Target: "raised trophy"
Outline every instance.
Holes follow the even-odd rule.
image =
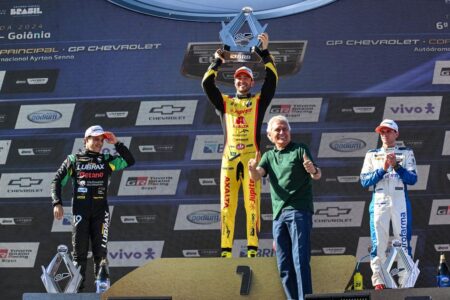
[[[244,7],[239,14],[235,17],[227,24],[222,21],[222,28],[219,34],[221,40],[224,45],[225,55],[224,59],[239,62],[245,62],[254,61],[253,52],[260,53],[258,35],[262,34],[268,25],[261,26],[257,19],[253,14],[253,9],[250,7]],[[250,31],[251,32],[244,32],[242,30],[246,22]]]
[[[387,288],[413,288],[420,272],[418,268],[419,259],[415,263],[412,259],[407,253],[405,249],[401,246],[401,242],[397,240],[394,240],[390,249],[390,253],[385,262],[381,267],[381,273],[384,281]],[[401,272],[404,272],[403,280],[398,282],[395,281],[393,276],[400,275]],[[397,260],[397,268],[391,268],[395,260]]]
[[[80,272],[81,266],[76,267],[72,261],[69,255],[67,246],[63,245],[59,245],[57,248],[57,253],[54,257],[50,263],[47,268],[41,266],[43,273],[41,276],[41,279],[48,293],[76,293],[80,285],[82,278]],[[60,267],[63,261],[64,263],[63,267]],[[65,283],[64,287],[60,286]]]

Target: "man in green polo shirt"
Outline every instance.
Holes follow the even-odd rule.
[[[273,235],[276,248],[277,265],[284,290],[288,299],[304,299],[305,294],[312,294],[312,288],[310,262],[310,234],[312,227],[313,201],[312,186],[312,180],[317,180],[321,178],[321,172],[312,159],[308,146],[304,144],[291,142],[290,126],[286,117],[279,115],[271,118],[268,123],[267,134],[270,141],[274,144],[274,148],[263,154],[260,163],[255,159],[249,160],[249,170],[250,176],[254,181],[268,175],[270,180],[273,215]]]

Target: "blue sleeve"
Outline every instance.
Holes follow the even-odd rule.
[[[378,169],[374,171],[366,173],[361,173],[360,178],[361,185],[365,188],[375,185],[381,180],[386,172],[384,169]]]

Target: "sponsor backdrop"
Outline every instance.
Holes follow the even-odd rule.
[[[216,257],[219,253],[219,173],[223,136],[219,120],[200,88],[201,76],[209,64],[214,50],[220,46],[219,33],[224,15],[237,15],[242,5],[232,0],[228,9],[211,1],[211,10],[196,14],[194,4],[190,13],[174,4],[173,15],[152,9],[152,5],[134,6],[134,1],[122,1],[123,7],[104,0],[78,1],[5,0],[0,3],[0,276],[0,288],[8,299],[20,299],[23,292],[45,292],[40,280],[41,266],[47,266],[60,243],[70,245],[70,213],[60,222],[53,221],[49,193],[52,176],[66,155],[81,149],[83,132],[90,125],[99,124],[112,131],[129,146],[137,160],[136,166],[112,176],[109,198],[113,210],[109,249],[112,281],[116,280],[135,268],[160,257]],[[315,184],[315,210],[312,247],[313,255],[349,254],[363,260],[361,266],[367,287],[370,275],[366,256],[370,245],[368,211],[371,192],[360,187],[359,174],[366,151],[381,145],[373,129],[384,118],[396,119],[400,127],[399,144],[414,148],[418,164],[419,182],[410,191],[413,211],[413,250],[421,271],[417,287],[435,287],[435,274],[439,253],[444,251],[450,259],[450,120],[450,0],[430,0],[322,1],[322,7],[308,6],[307,0],[288,10],[289,1],[266,1],[267,6],[253,0],[255,13],[267,27],[271,41],[270,48],[280,71],[279,85],[274,99],[265,116],[265,121],[275,114],[284,114],[291,120],[294,140],[309,143],[314,157],[323,170],[323,178]],[[262,224],[260,256],[272,256],[271,209],[267,178],[262,187]],[[245,247],[244,214],[242,203],[238,212],[234,256],[243,256]],[[233,93],[232,74],[236,65],[228,63],[222,67],[218,80],[222,91]],[[265,74],[261,64],[253,63],[258,89]],[[70,211],[70,189],[65,189],[66,212]],[[263,152],[271,147],[263,132],[262,143]],[[88,277],[88,288],[92,288],[93,278]],[[115,152],[106,145],[104,152]],[[126,8],[143,9],[141,13]]]

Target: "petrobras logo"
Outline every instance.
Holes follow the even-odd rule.
[[[220,254],[218,249],[192,249],[188,250],[182,250],[183,256],[184,257],[218,257],[219,255]]]
[[[264,121],[267,122],[272,117],[276,115],[283,114],[289,119],[290,123],[299,122],[318,122],[320,112],[323,98],[275,98],[272,102],[267,114],[265,116]]]
[[[104,154],[115,155],[119,155],[119,154],[116,150],[114,145],[105,142],[100,152]],[[83,151],[85,147],[84,144],[83,138],[75,138],[74,143],[71,154],[72,153],[77,153]],[[124,145],[130,148],[131,141],[132,137],[126,136],[121,136],[116,138],[121,141]]]
[[[355,183],[359,182],[359,176],[337,176],[337,181],[340,183]]]
[[[38,16],[42,15],[43,13],[40,6],[38,5],[18,5],[10,9],[10,15],[15,17],[19,16],[23,17]]]
[[[116,0],[109,0],[120,7],[146,14],[159,17],[179,20],[203,22],[214,22],[229,21],[235,17],[237,13],[241,11],[243,6],[243,2],[236,0],[223,1],[213,0],[209,1],[207,6],[203,0],[192,0],[188,2],[177,0],[166,2],[155,0],[148,0],[144,1],[134,0],[128,0],[124,1]],[[313,9],[332,3],[337,0],[304,0],[300,1],[296,0],[280,0],[276,1],[270,0],[268,1],[256,1],[250,2],[255,16],[258,20],[275,18],[299,13]]]
[[[20,109],[15,128],[18,129],[53,128],[66,128],[70,127],[71,122],[75,106],[74,102],[69,104],[57,104],[35,105],[22,105]]]
[[[375,107],[373,106],[360,106],[356,107],[353,107],[353,112],[357,114],[371,114],[375,112]]]
[[[217,186],[219,181],[219,179],[217,178],[200,178],[198,179],[201,186]]]
[[[175,146],[173,145],[168,144],[166,145],[139,145],[138,148],[141,153],[155,153],[160,152],[169,153],[174,151]]]
[[[18,148],[18,150],[17,150],[20,156],[43,156],[50,155],[53,149],[51,148]]]
[[[436,200],[433,200],[432,206],[430,214],[429,225],[449,225],[450,223],[450,199],[440,199]]]
[[[205,204],[203,205],[179,205],[176,219],[175,223],[174,230],[220,230],[220,204]]]
[[[259,239],[259,243],[256,257],[274,257],[275,255],[275,251],[273,245],[273,239]],[[232,256],[235,257],[247,257],[247,240],[241,239],[235,239],[233,244],[232,251]]]
[[[435,61],[432,84],[450,84],[450,61]]]
[[[324,254],[329,255],[341,255],[345,253],[346,249],[346,247],[323,247],[322,249]]]
[[[318,154],[318,158],[337,157],[364,157],[367,151],[370,149],[376,148],[378,139],[378,135],[374,132],[345,132],[341,133],[322,133]]]
[[[59,112],[54,110],[42,110],[40,111],[39,111],[28,114],[27,119],[32,122],[35,123],[49,123],[57,121],[61,119],[63,115]]]
[[[198,100],[173,100],[169,101],[141,101],[136,122],[136,126],[157,125],[189,125],[193,124],[193,120],[194,118]]]
[[[34,268],[37,254],[39,246],[39,242],[19,242],[17,243],[0,243],[0,268]]]
[[[370,237],[360,237],[358,243],[356,253],[356,261],[360,261],[362,263],[368,263],[370,262],[370,258],[369,254],[372,246]],[[413,257],[416,249],[417,241],[417,235],[412,235],[410,243],[411,249],[411,253]],[[389,238],[388,244],[388,248],[390,248],[395,237],[391,236]]]
[[[138,148],[141,153],[152,153],[156,152],[156,149],[154,145],[139,145]]]
[[[402,96],[400,97],[387,97],[386,100],[383,119],[392,119],[398,121],[404,121],[409,120],[413,121],[424,120],[439,120],[442,101],[442,96]]]
[[[360,227],[361,225],[364,212],[365,202],[363,201],[356,201],[354,202],[318,202],[314,203],[315,212],[313,216],[313,228],[338,227]]]
[[[449,252],[450,250],[450,244],[435,244],[434,247],[437,252]]]
[[[11,140],[0,140],[0,164],[5,164],[8,156],[9,151],[11,144]]]
[[[187,216],[187,220],[195,224],[201,224],[201,225],[205,224],[207,225],[216,223],[220,222],[220,212],[213,210],[201,210],[193,212],[188,215]]]
[[[191,160],[220,160],[222,156],[224,149],[224,135],[196,135],[195,141],[191,157]]]
[[[450,250],[450,244],[435,244],[434,247],[437,253],[438,252],[449,252]]]
[[[155,223],[157,218],[157,215],[135,215],[133,216],[121,216],[120,218],[122,223],[127,224],[138,224],[147,223],[145,224]]]
[[[181,170],[150,170],[128,171],[127,170],[123,172],[118,192],[119,196],[148,195],[175,195],[177,188]]]
[[[106,114],[107,118],[112,119],[120,118],[124,118],[128,117],[128,111],[112,111],[110,112],[106,112]]]
[[[2,190],[2,193],[0,193],[0,198],[25,198],[48,197],[50,194],[50,188],[51,182],[54,176],[54,173],[2,173],[0,179],[0,190]]]
[[[0,218],[0,225],[31,225],[33,221],[33,217],[13,217],[9,218]]]
[[[108,244],[108,259],[110,267],[138,267],[143,265],[149,262],[160,258],[163,250],[164,245],[164,241],[110,241]]]
[[[200,254],[198,250],[194,249],[192,250],[182,250],[183,256],[184,257],[200,257]]]
[[[341,139],[333,141],[329,144],[329,147],[334,150],[340,152],[353,152],[358,151],[366,147],[366,143],[363,140],[350,138],[343,138],[345,139]]]
[[[44,85],[48,83],[49,82],[49,78],[27,78],[27,83],[30,85]]]

